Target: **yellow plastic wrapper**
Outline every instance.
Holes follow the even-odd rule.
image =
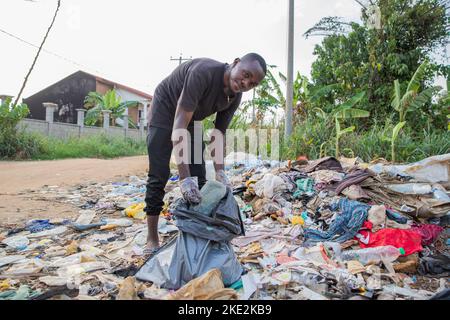
[[[140,204],[135,204],[125,209],[125,212],[126,216],[131,217],[137,219],[145,219],[146,215],[144,211],[143,211],[145,207],[145,203],[138,203]]]
[[[293,216],[291,220],[292,225],[304,225],[304,219],[300,216],[296,216],[298,215],[294,216]]]

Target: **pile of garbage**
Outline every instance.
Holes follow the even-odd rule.
[[[229,281],[230,276],[213,267],[204,270],[193,280],[170,279],[178,286],[167,287],[153,280],[142,281],[138,273],[156,257],[165,258],[175,242],[193,243],[182,234],[187,222],[175,211],[181,197],[175,171],[169,182],[159,226],[162,248],[150,257],[144,254],[147,232],[144,209],[145,177],[130,177],[128,182],[84,185],[65,190],[50,186],[40,192],[59,201],[68,202],[80,207],[80,216],[74,221],[62,219],[28,221],[25,225],[0,225],[0,299],[168,299],[317,300],[353,299],[368,300],[423,300],[448,298],[450,266],[449,242],[450,196],[450,154],[428,158],[410,165],[391,165],[381,162],[365,163],[360,159],[328,157],[312,161],[301,159],[286,162],[242,161],[227,165],[227,172],[233,184],[232,197],[237,204],[243,230],[242,234],[231,237],[223,245],[239,266],[240,278]],[[161,274],[173,278],[183,272],[169,274],[159,270]]]

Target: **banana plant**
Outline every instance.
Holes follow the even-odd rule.
[[[96,92],[90,92],[86,97],[84,102],[85,106],[88,110],[85,120],[85,125],[94,125],[102,119],[102,111],[107,110],[111,111],[111,117],[112,125],[115,126],[115,119],[122,119],[124,115],[127,108],[138,104],[138,101],[131,101],[121,102],[121,97],[117,95],[115,90],[108,90],[104,95],[102,95]],[[128,118],[129,126],[136,129],[136,126],[132,120]]]
[[[0,130],[8,127],[14,128],[20,120],[26,117],[29,113],[29,107],[25,104],[20,104],[14,105],[11,103],[12,99],[8,98],[1,102],[0,107]]]
[[[415,109],[419,109],[429,101],[430,101],[434,94],[443,89],[439,86],[434,86],[419,92],[422,82],[429,66],[429,63],[426,59],[418,68],[409,82],[406,91],[402,94],[401,86],[398,80],[394,80],[394,91],[393,98],[391,105],[399,114],[399,118],[400,122],[404,122],[406,118],[407,113]]]
[[[348,127],[344,129],[341,129],[340,119],[344,120],[346,119],[361,118],[365,118],[370,116],[370,112],[360,109],[354,108],[365,96],[365,92],[360,92],[351,98],[347,101],[336,108],[333,112],[335,120],[335,125],[336,135],[335,144],[336,158],[340,157],[339,156],[339,141],[342,136],[355,130],[355,126]]]
[[[335,148],[336,152],[335,154],[337,159],[339,156],[340,151],[339,148],[339,141],[341,137],[342,136],[347,133],[353,132],[355,130],[355,126],[348,127],[342,130],[337,116],[335,118],[336,137],[335,144]]]
[[[396,160],[395,155],[395,149],[396,141],[401,130],[406,124],[406,121],[402,121],[404,122],[400,122],[393,128],[391,137],[384,137],[383,140],[386,141],[390,142],[391,146],[391,159],[392,163],[395,163]]]

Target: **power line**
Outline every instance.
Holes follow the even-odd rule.
[[[88,67],[77,62],[73,60],[67,58],[58,54],[43,48],[42,47],[42,51],[61,59],[66,61],[79,67],[89,69],[94,71],[97,73],[101,73],[101,72],[95,69]],[[38,49],[40,47],[19,37],[4,30],[0,28],[0,32],[19,41]]]
[[[42,47],[42,51],[61,59],[67,62],[77,66],[81,68],[81,69],[85,69],[90,70],[99,75],[103,75],[104,73],[99,71],[95,69],[79,63],[75,61],[48,50]],[[0,28],[0,33],[2,33],[17,40],[35,48],[39,48],[40,47],[36,45],[15,35]],[[147,87],[148,85],[139,84],[140,87]]]
[[[172,58],[172,55],[170,58],[171,61],[179,61],[179,65],[181,65],[183,61],[187,61],[192,60],[192,56],[189,58],[183,58],[182,53],[180,53],[180,57],[178,58]]]

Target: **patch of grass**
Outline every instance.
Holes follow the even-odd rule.
[[[145,141],[134,141],[134,139],[114,137],[108,137],[104,135],[97,135],[99,136],[84,137],[80,139],[74,138],[66,140],[50,139],[47,140],[47,152],[33,156],[32,159],[37,160],[48,160],[74,158],[111,158],[127,156],[145,155],[147,152],[147,147]]]
[[[79,138],[73,138],[66,140],[61,140],[53,138],[48,138],[38,134],[22,132],[12,135],[0,135],[0,159],[5,160],[51,160],[73,158],[111,158],[127,156],[144,155],[147,153],[147,147],[145,141],[134,141],[133,139],[117,137],[109,137],[105,135],[101,135]]]

